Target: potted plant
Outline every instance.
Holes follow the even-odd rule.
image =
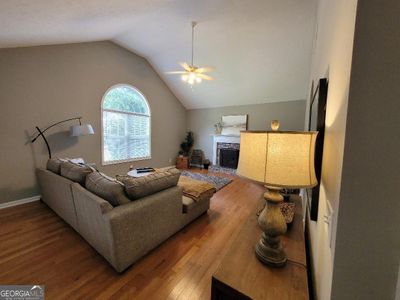
[[[209,159],[205,159],[203,162],[204,169],[208,170],[210,165],[210,160]]]
[[[181,152],[184,156],[188,156],[192,148],[194,143],[193,132],[189,131],[186,136],[185,140],[180,144],[181,151],[178,153],[181,154]]]

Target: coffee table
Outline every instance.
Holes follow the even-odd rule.
[[[137,170],[135,169],[131,170],[126,174],[133,177],[138,177],[136,178],[141,177],[147,176],[154,173],[156,172],[149,172],[141,173],[137,173]]]

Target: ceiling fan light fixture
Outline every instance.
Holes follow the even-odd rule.
[[[170,71],[165,74],[181,74],[181,80],[187,83],[191,86],[196,83],[202,83],[203,79],[209,81],[214,79],[210,76],[203,73],[211,72],[215,68],[209,67],[199,67],[194,65],[194,29],[198,22],[192,22],[192,31],[191,64],[184,62],[179,63],[184,70],[178,71]]]
[[[196,74],[194,72],[190,72],[189,77],[189,79],[195,79],[196,78]]]

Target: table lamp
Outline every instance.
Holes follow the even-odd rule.
[[[263,232],[259,241],[256,246],[255,252],[258,259],[265,264],[275,267],[280,267],[285,265],[287,259],[280,240],[280,236],[286,232],[286,223],[280,209],[280,204],[283,200],[280,190],[284,188],[303,188],[315,186],[317,183],[314,166],[314,154],[317,132],[278,131],[279,127],[276,120],[272,124],[273,131],[245,131],[241,132],[239,162],[237,172],[238,175],[245,177],[264,184],[268,191],[263,195],[266,201],[266,205],[260,214],[258,219],[258,223]]]

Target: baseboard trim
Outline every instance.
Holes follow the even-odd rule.
[[[6,208],[20,205],[36,201],[38,201],[41,199],[41,195],[37,195],[35,196],[18,200],[8,202],[0,204],[0,209],[2,209]]]

